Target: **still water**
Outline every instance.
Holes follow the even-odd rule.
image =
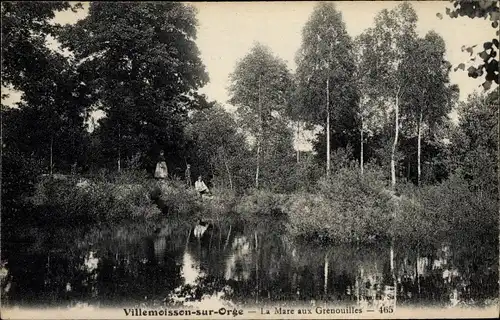
[[[217,301],[223,304],[234,303],[240,306],[265,303],[312,304],[322,301],[341,301],[345,303],[374,305],[393,301],[394,290],[391,272],[389,245],[379,244],[371,246],[339,245],[322,246],[299,242],[291,238],[279,222],[262,224],[258,227],[245,227],[228,224],[215,226],[207,230],[201,240],[195,237],[191,228],[171,225],[167,222],[153,226],[135,222],[116,226],[103,226],[84,229],[67,227],[29,229],[17,234],[15,240],[2,244],[7,263],[2,276],[2,300],[5,306],[73,306],[77,304],[87,304],[95,306],[150,306],[183,305]],[[397,304],[455,305],[465,301],[485,301],[496,296],[497,289],[495,273],[480,276],[473,274],[466,275],[450,263],[450,249],[445,246],[430,256],[419,256],[411,249],[396,249],[397,289]]]

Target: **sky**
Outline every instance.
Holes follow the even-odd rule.
[[[192,3],[198,10],[199,29],[197,43],[211,80],[201,91],[222,103],[228,100],[227,88],[229,84],[228,75],[234,70],[236,63],[248,53],[254,42],[259,42],[269,46],[274,53],[286,61],[291,71],[295,70],[294,56],[301,44],[301,31],[317,2],[298,2],[279,1],[275,2],[260,2],[208,3],[204,2]],[[433,30],[440,34],[446,43],[448,60],[455,66],[469,58],[468,53],[461,52],[462,45],[474,45],[482,40],[495,38],[495,31],[488,20],[463,18],[451,19],[444,14],[448,1],[416,1],[412,3],[419,18],[417,29],[419,35],[425,35],[428,31]],[[394,8],[398,2],[390,1],[338,1],[335,6],[342,13],[349,35],[354,38],[373,25],[375,15],[381,10]],[[451,82],[459,85],[461,90],[460,98],[464,99],[481,85],[481,81],[469,78],[466,72],[451,73]],[[445,15],[441,21],[435,14],[439,12]]]
[[[286,61],[291,71],[295,70],[294,57],[301,44],[301,31],[317,2],[310,1],[304,2],[276,1],[272,2],[197,2],[189,3],[197,8],[198,32],[196,41],[211,81],[199,91],[207,95],[210,100],[218,100],[229,112],[236,109],[227,103],[228,99],[229,74],[234,70],[236,63],[246,55],[255,42],[259,42],[270,47],[273,53]],[[483,40],[495,38],[495,31],[488,20],[464,18],[452,19],[445,15],[446,6],[451,4],[447,1],[411,1],[418,16],[417,32],[422,36],[432,29],[443,37],[447,50],[447,59],[455,66],[469,59],[469,54],[460,50],[463,45],[468,46],[478,44],[480,48]],[[391,9],[397,5],[397,1],[335,1],[336,7],[341,12],[349,35],[354,38],[373,25],[375,15],[382,9]],[[469,78],[465,71],[451,72],[451,82],[460,85],[460,99],[464,100],[475,90],[481,90],[482,80]],[[76,22],[87,14],[88,4],[84,3],[84,9],[77,13],[69,12],[57,13],[55,21],[63,24]],[[19,95],[13,94],[10,101],[19,100]],[[443,19],[438,19],[437,13],[443,14]],[[456,112],[451,117],[456,119]]]

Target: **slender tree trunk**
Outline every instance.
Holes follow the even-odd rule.
[[[418,244],[417,248],[416,269],[416,276],[418,291],[418,297],[420,298],[421,291],[420,280],[418,270],[418,262],[420,254],[419,245]]]
[[[189,241],[191,234],[192,230],[190,227],[186,240],[186,241],[185,247],[186,251],[189,243]]]
[[[324,292],[325,300],[327,299],[328,285],[328,276],[329,260],[328,253],[329,252],[325,253],[324,274]]]
[[[399,87],[396,94],[395,105],[395,134],[391,152],[391,182],[392,190],[395,191],[396,183],[396,170],[395,155],[398,141],[399,133],[399,97],[400,89]],[[395,255],[394,250],[395,242],[394,235],[391,240],[390,253],[390,262],[391,274],[393,279],[394,297],[394,303],[396,303],[397,297],[397,283],[395,267]],[[397,198],[395,198],[395,206],[393,212],[393,218],[395,222],[397,209],[399,204]]]
[[[254,233],[255,246],[255,250],[259,249],[258,248],[258,238],[256,230]]]
[[[326,133],[326,140],[327,146],[326,151],[327,153],[326,174],[328,178],[330,175],[331,164],[330,153],[330,117],[329,96],[329,78],[327,78],[326,83],[326,110],[327,114]]]
[[[231,234],[232,227],[231,223],[230,225],[227,238],[226,239],[223,250],[225,250],[229,242]]]
[[[50,165],[49,171],[51,177],[53,174],[53,136],[51,136],[50,145],[50,154],[49,167]]]
[[[361,175],[363,175],[364,171],[364,120],[362,114],[361,117],[361,122],[360,141],[360,165]]]
[[[260,158],[260,141],[258,141],[257,144],[257,158],[256,162],[257,164],[255,178],[255,188],[258,189],[259,187],[259,180]]]
[[[417,186],[420,186],[421,180],[421,147],[422,123],[422,119],[423,115],[422,114],[422,110],[420,110],[419,114],[419,118],[417,126],[417,135],[418,133],[417,142]]]
[[[118,150],[118,158],[117,165],[117,169],[120,174],[121,171],[121,152],[122,151]]]
[[[359,303],[359,275],[360,274],[356,273],[355,284],[355,293],[356,303]]]
[[[396,305],[397,297],[397,283],[396,270],[395,249],[395,238],[393,234],[391,241],[390,250],[390,265],[391,275],[393,279],[394,297],[394,302]],[[397,211],[399,207],[399,198],[394,195],[393,196],[394,203],[393,216],[393,221],[395,221],[397,216]]]
[[[259,133],[257,139],[257,154],[256,165],[255,184],[255,188],[258,189],[259,187],[259,181],[260,159],[261,146],[262,132],[262,116],[261,95],[261,78],[259,75],[258,88],[258,106],[259,128]]]
[[[298,143],[299,141],[300,127],[300,123],[301,122],[297,121],[297,149],[296,153],[297,159],[297,163],[301,162],[300,161],[300,152]]]
[[[390,253],[390,259],[391,275],[393,279],[394,297],[394,304],[396,304],[397,298],[397,293],[398,291],[397,286],[397,282],[395,266],[395,255],[394,248],[395,242],[394,237],[391,242]]]
[[[254,234],[255,240],[256,260],[255,258],[256,276],[256,303],[260,302],[259,301],[259,292],[260,288],[259,283],[259,259],[258,240],[257,233],[255,230]]]
[[[390,249],[390,267],[392,276],[394,277],[395,264],[394,257],[394,241],[392,241]]]
[[[396,183],[396,170],[395,155],[398,141],[399,133],[399,89],[396,96],[395,105],[395,134],[391,152],[391,185],[394,190]]]

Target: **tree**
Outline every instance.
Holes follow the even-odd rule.
[[[72,61],[47,47],[47,36],[56,36],[60,26],[50,22],[56,12],[69,9],[75,11],[80,5],[71,6],[68,2],[41,3],[2,3],[2,85],[22,92],[21,101],[17,106],[18,110],[5,110],[12,121],[6,124],[8,136],[3,138],[13,153],[21,152],[24,156],[48,159],[48,172],[53,173],[55,158],[57,158],[60,169],[66,169],[78,160],[82,153],[81,143],[85,136],[84,123],[88,114],[87,88],[81,82]]]
[[[359,120],[360,144],[360,170],[362,175],[364,171],[365,151],[365,140],[368,138],[381,135],[384,128],[387,124],[385,120],[384,110],[382,100],[377,95],[373,81],[373,75],[369,72],[365,72],[371,68],[373,64],[377,59],[375,53],[372,49],[375,45],[375,39],[369,33],[365,32],[360,35],[356,38],[354,43],[355,47],[356,74],[355,78],[357,83],[358,95],[358,102],[357,115]]]
[[[483,43],[483,49],[478,55],[482,62],[477,67],[471,66],[467,69],[469,77],[476,78],[484,76],[485,80],[482,85],[485,90],[489,90],[493,81],[498,85],[500,84],[499,62],[496,57],[499,49],[499,42],[498,37],[500,33],[499,25],[500,21],[500,9],[498,0],[476,0],[472,1],[464,0],[452,0],[454,9],[447,8],[446,11],[451,18],[456,18],[459,16],[467,16],[470,18],[481,17],[485,19],[489,17],[492,26],[496,31],[497,38],[487,41]],[[500,103],[496,105],[498,120],[498,135],[500,136]],[[476,45],[468,48],[463,45],[462,51],[466,50],[472,56]],[[500,160],[500,137],[497,142],[497,153],[496,158]],[[465,70],[465,64],[461,63],[455,70],[461,69]],[[497,181],[500,181],[500,170],[497,170]],[[498,183],[498,190],[497,194],[500,194],[500,183]],[[469,61],[475,61],[476,57],[472,57]],[[441,13],[437,13],[438,17],[442,17]],[[499,264],[499,274],[500,272],[500,262]]]
[[[305,121],[324,126],[326,135],[326,174],[330,175],[331,123],[331,118],[344,120],[344,115],[352,113],[351,105],[355,98],[355,92],[352,79],[355,69],[355,65],[351,58],[352,52],[352,41],[347,33],[341,13],[336,10],[333,4],[321,3],[317,5],[302,31],[302,44],[297,54],[296,60],[297,64],[297,78],[301,109],[301,113]],[[330,107],[333,102],[335,107]],[[341,123],[346,121],[337,121]]]
[[[366,84],[371,92],[383,103],[385,108],[391,111],[394,115],[394,135],[390,154],[391,180],[393,189],[396,184],[396,155],[402,118],[400,109],[411,87],[410,79],[411,72],[408,71],[408,65],[412,63],[412,50],[415,46],[416,38],[416,27],[417,15],[409,3],[402,3],[392,10],[383,10],[375,17],[375,27],[368,29],[365,37],[371,38],[373,42],[372,62],[366,66],[367,70],[360,70],[360,74],[366,74]]]
[[[189,163],[195,164],[193,169],[199,172],[213,172],[214,178],[227,182],[225,186],[232,190],[239,188],[245,187],[244,183],[246,176],[245,164],[250,156],[248,147],[243,134],[238,131],[238,127],[235,119],[220,106],[217,105],[209,109],[197,111],[191,117],[190,123],[186,128],[186,134],[193,146],[190,157]]]
[[[301,112],[301,108],[299,94],[297,86],[297,81],[293,74],[292,79],[287,96],[289,97],[288,102],[286,105],[286,115],[290,120],[295,122],[296,130],[296,139],[299,139],[302,119]],[[300,161],[300,151],[297,147],[296,154],[296,162],[299,163]]]
[[[40,158],[46,159],[48,163],[48,170],[52,175],[56,160],[58,169],[64,171],[68,171],[72,164],[80,162],[84,151],[82,143],[86,136],[85,123],[88,117],[87,109],[89,102],[86,96],[87,88],[78,82],[78,76],[72,66],[60,55],[51,53],[47,58],[46,63],[35,80],[31,79],[32,83],[26,87],[21,97],[21,101],[16,108],[5,111],[11,115],[11,121],[7,124],[5,140],[9,148],[16,148],[27,156],[31,155]]]
[[[237,111],[244,127],[255,138],[256,154],[255,188],[259,188],[259,177],[263,158],[272,151],[273,146],[271,137],[280,126],[286,125],[282,121],[286,111],[286,106],[289,100],[288,94],[292,83],[291,76],[285,62],[272,54],[269,48],[258,43],[252,47],[248,54],[239,62],[230,77],[231,83],[229,90],[231,95],[230,103],[238,107]]]
[[[401,108],[404,104],[411,87],[411,72],[407,69],[413,58],[412,54],[416,41],[416,27],[417,15],[409,3],[406,2],[398,5],[394,10],[383,10],[375,17],[375,26],[366,31],[365,39],[371,39],[373,53],[371,61],[364,67],[368,69],[358,71],[359,77],[365,79],[364,83],[369,91],[383,103],[385,109],[391,110],[394,115],[394,134],[390,154],[391,183],[394,200],[393,219],[396,220],[400,197],[394,194],[396,187],[396,158],[401,122]],[[394,257],[394,239],[393,237],[390,252],[391,270],[395,291],[397,291]]]
[[[35,2],[6,2],[1,4],[2,30],[2,46],[1,50],[2,76],[2,86],[11,86],[17,90],[24,90],[30,81],[32,81],[40,76],[39,64],[45,60],[49,51],[46,45],[46,39],[48,35],[55,36],[61,25],[51,23],[51,19],[55,18],[55,12],[61,11],[69,9],[76,11],[81,5],[71,6],[69,2],[61,1],[54,1],[45,3]],[[39,63],[32,63],[37,60]]]
[[[417,137],[417,185],[420,185],[421,179],[421,149],[422,133],[425,125],[431,131],[443,122],[453,107],[454,103],[458,98],[458,87],[455,85],[450,85],[449,74],[452,65],[444,59],[446,49],[444,41],[436,32],[430,31],[423,39],[418,39],[412,53],[413,59],[412,63],[408,65],[407,72],[411,75],[410,84],[405,103],[406,112],[409,116],[409,120],[416,125]]]
[[[493,28],[498,30],[496,32],[497,38],[500,34],[499,24],[500,16],[499,0],[452,0],[449,2],[453,3],[453,8],[446,7],[446,14],[452,18],[464,17],[489,19]],[[476,78],[484,76],[485,82],[482,84],[485,90],[489,90],[493,81],[498,85],[500,80],[498,60],[496,57],[499,49],[499,40],[496,38],[483,43],[483,51],[477,54],[481,61],[476,67],[471,66],[467,69],[469,77]],[[473,56],[474,48],[478,45],[474,45],[470,47],[462,46],[462,51],[467,51]],[[455,69],[455,71],[459,69],[465,70],[465,64],[461,62]],[[443,16],[441,13],[436,14],[441,20]],[[473,57],[470,62],[476,61],[476,57]]]
[[[158,149],[167,149],[166,156],[175,158],[180,161],[178,154],[182,148],[181,144],[183,128],[186,123],[188,110],[208,106],[205,100],[196,94],[196,90],[207,82],[208,78],[195,43],[196,33],[196,20],[194,7],[180,3],[110,3],[94,2],[90,4],[88,16],[74,25],[68,26],[60,33],[60,39],[64,46],[72,51],[79,64],[79,71],[86,80],[92,91],[92,97],[97,107],[105,112],[105,118],[101,119],[102,132],[106,138],[102,140],[104,149],[112,153],[120,170],[122,159],[140,154],[144,160],[157,155]]]
[[[25,219],[28,211],[25,198],[33,193],[35,181],[43,171],[52,173],[56,160],[59,169],[65,170],[83,154],[81,141],[85,139],[84,122],[87,108],[86,89],[80,82],[72,62],[60,54],[49,49],[47,45],[47,36],[55,36],[60,26],[51,22],[56,12],[69,9],[76,10],[79,6],[59,1],[49,3],[27,2],[6,2],[1,4],[2,34],[1,62],[2,66],[2,93],[4,88],[13,89],[21,92],[21,101],[15,106],[2,105],[0,122],[1,138],[1,162],[2,180],[1,194],[2,217],[8,226],[25,222],[16,218]],[[2,94],[2,100],[6,95]]]
[[[498,171],[498,160],[495,156],[496,150],[498,143],[498,115],[496,111],[492,106],[496,105],[500,102],[498,92],[494,91],[489,94],[474,94],[469,96],[468,100],[460,105],[459,110],[459,123],[453,132],[451,140],[452,146],[451,159],[452,165],[452,170],[474,185],[470,186],[475,190],[483,190],[493,196],[496,191],[497,180],[496,175]]]

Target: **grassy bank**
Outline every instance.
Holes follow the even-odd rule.
[[[328,179],[320,180],[315,189],[310,192],[298,192],[286,194],[279,194],[261,190],[248,190],[245,194],[237,195],[228,190],[213,190],[213,199],[201,199],[196,192],[181,181],[170,181],[165,184],[160,184],[144,175],[133,173],[83,180],[78,177],[62,179],[43,179],[36,184],[34,195],[26,201],[36,214],[35,220],[48,221],[64,221],[74,223],[113,223],[122,221],[143,219],[151,221],[160,221],[164,219],[191,226],[200,218],[218,223],[239,224],[249,228],[265,225],[273,221],[281,221],[293,237],[325,243],[337,242],[356,242],[361,243],[383,241],[393,238],[412,245],[421,247],[438,245],[444,242],[459,243],[464,239],[497,239],[491,236],[497,229],[496,211],[497,205],[495,198],[485,190],[470,190],[468,182],[454,176],[439,185],[419,188],[403,184],[393,193],[381,170],[367,169],[362,176],[356,168],[341,168]]]

